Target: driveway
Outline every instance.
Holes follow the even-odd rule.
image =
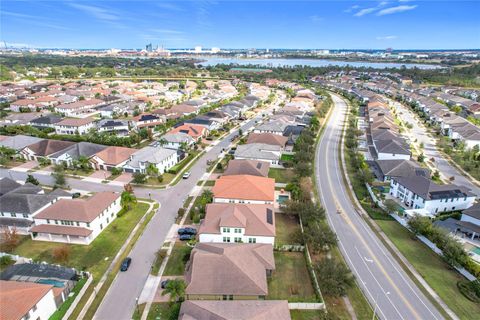
[[[99,170],[98,171],[94,171],[90,176],[87,177],[90,178],[104,180],[108,178],[111,174],[109,171]]]
[[[38,166],[39,164],[37,161],[33,160],[29,161],[28,161],[16,167],[15,166],[15,170],[20,171],[27,172],[27,171],[32,169]]]
[[[132,177],[132,173],[123,172],[123,173],[118,176],[118,177],[114,179],[114,181],[119,182],[125,183],[129,183],[133,179]]]

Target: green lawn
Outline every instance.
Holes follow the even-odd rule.
[[[31,258],[37,261],[45,261],[51,263],[59,263],[53,259],[52,254],[53,250],[60,247],[67,246],[70,250],[70,255],[66,262],[60,264],[91,272],[95,279],[99,279],[105,271],[113,258],[121,247],[132,230],[148,209],[148,205],[143,203],[138,203],[133,209],[116,219],[88,246],[39,241],[34,241],[30,239],[25,239],[12,253]]]
[[[160,249],[157,253],[153,264],[151,270],[151,274],[155,276],[157,275],[160,269],[161,265],[164,260],[164,257],[166,257],[167,251],[167,249]]]
[[[394,221],[375,221],[383,231],[418,272],[435,291],[441,298],[457,315],[461,319],[477,319],[480,312],[480,305],[473,302],[464,297],[457,288],[457,281],[465,279],[459,274],[453,270],[436,254],[430,249],[419,241],[414,239],[412,233]]]
[[[316,297],[307,268],[305,258],[303,252],[274,252],[275,264],[276,268],[272,276],[268,281],[268,294],[267,299],[274,300],[287,300],[291,302],[313,302],[317,301]]]
[[[177,320],[178,318],[180,308],[180,304],[178,303],[171,305],[173,304],[165,303],[152,303],[150,310],[147,317],[147,320],[155,320],[159,319],[164,320]]]
[[[185,270],[185,264],[189,259],[192,248],[188,246],[183,242],[177,242],[174,246],[173,250],[169,258],[168,262],[164,271],[163,275],[168,276],[183,275]]]
[[[293,169],[269,168],[268,177],[271,178],[275,179],[276,184],[277,183],[288,183],[292,181],[295,175]]]
[[[323,312],[316,310],[290,310],[291,319],[294,320],[320,320],[325,318],[320,314]]]
[[[280,160],[283,161],[289,161],[293,160],[294,156],[293,154],[282,154]]]
[[[275,241],[276,245],[294,244],[293,234],[300,230],[300,226],[297,217],[292,217],[285,214],[279,213],[275,213],[275,222],[276,234]]]

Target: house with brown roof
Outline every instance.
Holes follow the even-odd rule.
[[[88,117],[84,118],[68,118],[63,120],[59,122],[54,125],[56,133],[58,134],[73,135],[77,135],[75,134],[82,135],[88,133],[91,129],[95,128],[95,119]]]
[[[278,146],[281,147],[281,150],[285,150],[287,144],[288,138],[284,136],[274,134],[270,133],[251,133],[249,135],[246,143],[249,144],[255,143],[259,143]]]
[[[158,115],[152,114],[142,114],[138,116],[137,116],[132,119],[132,123],[135,128],[137,129],[148,128],[152,128],[152,129],[164,123],[165,121],[163,117]]]
[[[25,159],[30,160],[38,160],[41,158],[48,158],[48,156],[66,149],[74,145],[76,142],[56,140],[46,139],[24,147],[20,152],[20,153]]]
[[[264,299],[268,293],[267,279],[275,269],[275,265],[272,245],[268,244],[212,243],[198,243],[191,253],[189,262],[186,267],[185,279],[187,284],[185,297],[189,300],[251,300]]]
[[[183,124],[169,131],[169,133],[183,133],[187,134],[193,138],[194,140],[198,142],[201,138],[207,136],[208,134],[208,130],[205,126],[192,124]]]
[[[268,319],[279,320],[291,320],[290,311],[288,305],[288,301],[284,300],[244,301],[215,301],[189,300],[182,303],[178,320],[208,319],[213,320],[229,320],[233,319],[240,320],[264,320]]]
[[[131,155],[138,151],[137,149],[122,147],[114,146],[110,146],[92,156],[90,162],[95,170],[103,170],[110,171],[114,168],[122,168],[130,159]]]
[[[269,167],[270,169],[270,163],[265,161],[252,160],[242,159],[233,159],[228,162],[227,167],[223,174],[224,176],[235,175],[250,175],[255,176],[268,177]]]
[[[66,116],[75,117],[81,116],[83,114],[93,112],[95,108],[105,104],[104,100],[98,99],[91,99],[87,100],[80,100],[72,103],[62,104],[55,107],[55,112],[61,113]],[[71,92],[72,96],[78,93],[78,90],[77,92]]]
[[[28,282],[10,281],[6,281],[0,280],[0,320],[13,320],[36,319],[49,319],[50,317],[57,309],[54,296],[53,285]]]
[[[247,175],[232,175],[230,176],[222,176],[216,180],[214,187],[212,188],[213,196],[213,203],[235,203],[258,204],[274,204],[275,180],[273,179],[264,177]]]
[[[121,210],[120,199],[120,194],[112,192],[100,192],[86,199],[61,199],[45,209],[41,211],[34,216],[34,225],[30,230],[31,235],[33,240],[47,241],[79,244],[88,245],[117,217],[117,213]]]
[[[255,204],[210,203],[206,207],[206,215],[199,228],[199,242],[228,243],[267,243],[273,245],[275,238],[275,218],[273,205]]]

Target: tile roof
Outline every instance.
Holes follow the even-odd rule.
[[[47,224],[42,224],[40,225],[36,225],[32,227],[29,231],[39,233],[47,233],[61,235],[79,236],[86,237],[90,235],[93,231],[89,229],[83,227],[67,226]]]
[[[287,300],[257,300],[251,301],[245,300],[229,301],[189,300],[182,303],[178,320],[201,320],[205,319],[212,320],[270,320],[290,320],[291,318]]]
[[[218,198],[265,201],[274,201],[274,187],[275,183],[274,179],[264,177],[245,175],[233,175],[229,176],[223,176],[216,180],[215,184],[212,190],[214,197]]]
[[[124,147],[111,146],[95,154],[95,156],[96,156],[102,160],[107,164],[116,165],[125,161],[129,159],[132,154],[138,151],[137,149],[128,148]]]
[[[117,193],[111,192],[99,192],[87,199],[60,199],[52,205],[43,210],[36,215],[35,218],[42,219],[63,220],[87,222],[91,222],[97,217],[116,200],[121,196]]]
[[[57,140],[45,139],[47,140],[42,140],[34,144],[28,146],[28,148],[32,151],[38,156],[48,156],[52,154],[66,149],[75,144],[75,142]]]
[[[267,270],[274,270],[275,266],[273,254],[273,247],[269,244],[250,244],[198,243],[192,251],[189,265],[187,267],[185,278],[187,283],[186,294],[199,295],[267,295],[268,291],[267,278]]]
[[[288,138],[280,135],[268,133],[250,133],[248,137],[247,144],[256,143],[262,143],[272,145],[277,145],[283,147],[285,147],[288,140]]]
[[[0,320],[18,320],[22,319],[53,287],[52,285],[41,284],[28,282],[8,281],[0,280]]]
[[[244,228],[246,236],[260,236],[275,237],[275,221],[273,205],[253,204],[240,204],[218,203],[212,203],[207,205],[205,218],[199,228],[199,234],[205,233],[210,234],[220,234],[221,227]]]

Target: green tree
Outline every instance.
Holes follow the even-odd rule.
[[[130,210],[132,205],[137,203],[137,199],[135,195],[132,193],[127,191],[123,191],[121,195],[121,204],[122,208],[126,210]]]
[[[432,226],[432,224],[431,220],[426,217],[421,216],[417,214],[416,214],[408,220],[408,225],[413,232],[417,235],[419,234],[424,235],[426,236],[430,234]]]
[[[354,278],[350,271],[345,264],[336,262],[329,258],[325,258],[318,262],[315,268],[316,269],[318,278],[322,293],[335,297],[344,296],[349,288],[353,286],[354,282]]]
[[[39,185],[39,182],[33,175],[29,174],[28,173],[25,183],[30,183],[35,185]]]
[[[384,201],[384,205],[387,212],[390,213],[397,213],[398,211],[398,206],[395,201],[392,200],[392,199],[388,199]]]
[[[441,248],[442,250],[444,259],[452,266],[461,266],[465,264],[469,258],[462,245],[458,241],[451,237],[452,236],[447,235],[446,244]]]
[[[139,172],[135,172],[132,176],[133,180],[134,183],[138,184],[142,184],[146,183],[147,176],[144,174]]]
[[[181,279],[173,279],[175,280],[170,280],[167,284],[162,294],[163,295],[169,294],[169,299],[172,304],[178,301],[182,301],[184,300],[186,285],[185,281]]]
[[[66,182],[65,174],[63,165],[56,165],[53,167],[53,171],[52,176],[53,176],[55,181],[55,185],[58,186],[62,187],[65,186]]]
[[[307,244],[308,243],[310,249],[315,253],[324,252],[328,250],[332,247],[336,246],[337,242],[337,238],[336,235],[326,224],[315,223],[305,226],[304,239]]]

